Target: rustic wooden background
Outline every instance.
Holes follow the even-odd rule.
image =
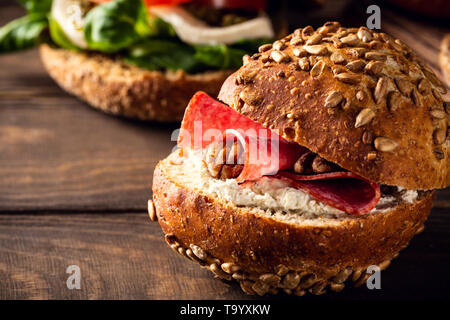
[[[178,126],[138,122],[111,117],[94,110],[57,87],[43,69],[36,49],[22,53],[0,56],[0,299],[234,299],[259,298],[246,296],[234,285],[227,284],[215,279],[205,270],[173,253],[164,242],[158,224],[151,223],[146,214],[146,200],[151,197],[152,172],[157,161],[168,154],[173,145],[169,135]],[[450,191],[440,190],[424,232],[413,239],[410,245],[382,276],[382,290],[354,289],[350,288],[339,294],[334,293],[319,297],[306,296],[300,299],[372,299],[449,298],[450,276]],[[405,16],[383,6],[382,15],[382,29],[408,43],[424,57],[435,71],[439,73],[437,61],[440,40],[447,29],[441,25],[434,25],[410,15]],[[65,269],[72,264],[80,266],[82,275],[81,290],[67,290]],[[22,9],[6,0],[0,6],[0,25],[23,14]],[[346,19],[354,25],[365,23],[364,7],[352,6]],[[278,299],[297,299],[282,294],[271,298]]]

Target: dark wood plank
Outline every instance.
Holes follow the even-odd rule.
[[[16,83],[16,91],[12,92],[2,86],[6,81],[0,81],[0,211],[33,210],[106,210],[111,209],[116,210],[145,209],[147,199],[151,194],[152,171],[157,162],[169,153],[174,143],[170,141],[170,134],[178,125],[145,124],[111,117],[91,109],[74,98],[67,95],[54,85],[45,73],[31,74],[33,81],[23,79],[17,80],[19,73],[15,73],[9,83]],[[13,64],[12,60],[29,55],[35,60],[37,52],[29,52],[22,55],[0,58]],[[46,84],[44,89],[34,83]]]
[[[173,252],[165,243],[158,224],[150,222],[146,214],[126,214],[28,215],[0,215],[0,299],[236,299],[253,298],[242,293],[236,284],[228,284],[213,278],[211,273]],[[365,287],[349,288],[339,294],[333,293],[320,297],[306,296],[301,300],[357,299],[449,298],[450,275],[448,271],[450,266],[450,239],[449,235],[450,223],[447,210],[434,210],[424,232],[416,237],[410,244],[381,276],[382,290],[369,290]],[[81,290],[69,290],[66,286],[66,268],[70,265],[78,265],[81,270]],[[281,294],[271,299],[298,299]]]

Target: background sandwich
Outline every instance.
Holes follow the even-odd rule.
[[[92,105],[107,112],[145,120],[172,121],[181,120],[184,109],[193,93],[201,89],[215,96],[224,80],[236,69],[242,65],[242,57],[257,50],[258,46],[274,36],[270,20],[264,13],[265,1],[222,1],[220,7],[215,6],[216,1],[157,0],[116,0],[112,1],[76,0],[22,0],[28,12],[26,16],[11,22],[0,29],[0,53],[21,50],[41,44],[41,58],[49,73],[61,87]]]
[[[440,96],[447,91],[434,74],[413,51],[400,40],[365,28],[342,28],[338,22],[330,22],[315,30],[309,25],[272,44],[261,46],[240,70],[228,78],[222,87],[219,97],[226,105],[202,93],[195,94],[185,113],[178,142],[179,149],[157,165],[153,182],[153,202],[149,202],[150,218],[159,221],[168,243],[174,250],[209,269],[222,279],[238,281],[245,293],[261,295],[280,291],[302,295],[306,293],[323,294],[327,289],[338,291],[343,289],[346,281],[361,285],[371,275],[365,271],[373,264],[385,269],[416,233],[421,232],[432,205],[434,189],[447,187],[450,182],[448,124],[450,109]],[[257,161],[251,161],[251,150],[260,150],[262,145],[269,146],[266,153],[258,153]],[[278,155],[275,162],[271,156],[275,149]],[[198,131],[209,133],[198,138]]]

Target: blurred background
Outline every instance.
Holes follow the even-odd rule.
[[[131,298],[180,299],[238,299],[249,298],[234,287],[213,279],[208,272],[182,260],[167,248],[157,224],[151,224],[146,214],[147,199],[151,197],[152,172],[157,162],[168,154],[174,145],[170,134],[180,125],[141,122],[110,116],[90,108],[84,103],[61,90],[42,68],[37,48],[23,52],[0,56],[0,299],[54,298],[63,299],[96,298],[115,299]],[[383,31],[404,41],[420,54],[440,78],[444,80],[439,63],[441,40],[450,30],[450,1],[426,0],[353,1],[349,0],[311,0],[307,1],[269,1],[268,12],[279,35],[307,25],[317,27],[330,20],[337,20],[347,27],[366,25],[368,5],[377,4],[381,9],[381,27]],[[370,299],[449,298],[450,276],[450,193],[447,189],[438,191],[433,210],[424,232],[415,238],[383,276],[383,290],[351,289],[341,293],[303,299]],[[0,26],[24,14],[24,9],[13,0],[0,0]],[[65,269],[70,264],[79,265],[83,271],[82,290],[67,290]]]

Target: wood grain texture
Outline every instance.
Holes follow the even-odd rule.
[[[259,299],[259,297],[244,295],[235,284],[229,284],[213,278],[211,273],[172,251],[163,239],[158,223],[151,223],[146,214],[125,214],[29,215],[0,215],[0,299]],[[381,276],[381,290],[369,290],[365,287],[349,288],[340,293],[331,293],[324,296],[304,296],[302,300],[352,299],[449,298],[450,274],[448,274],[450,242],[448,235],[450,223],[443,210],[434,210],[423,233],[415,237],[412,242]],[[81,290],[69,290],[66,286],[66,267],[75,264],[81,268]],[[296,299],[283,294],[267,297],[271,299]]]
[[[115,118],[93,110],[78,100],[68,95],[55,85],[42,68],[37,57],[37,51],[33,51],[0,57],[0,64],[8,69],[0,75],[0,211],[45,210],[130,210],[145,209],[146,201],[150,194],[153,168],[158,161],[169,153],[174,144],[170,139],[171,132],[178,126],[136,122]]]

